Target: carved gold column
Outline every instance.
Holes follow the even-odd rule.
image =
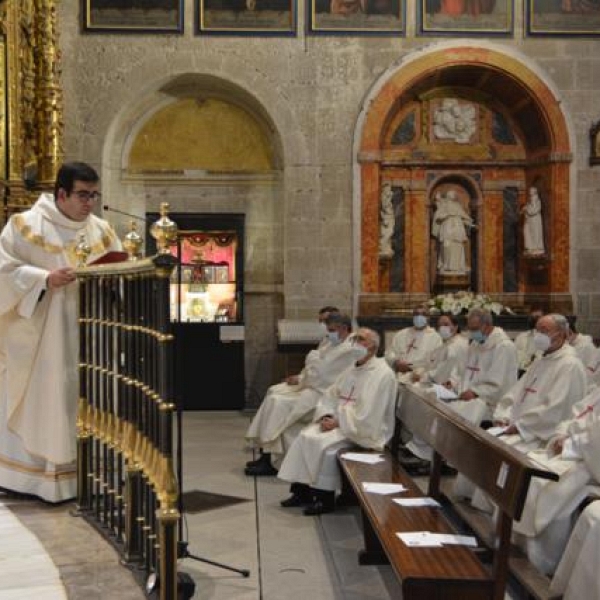
[[[0,29],[3,39],[5,68],[0,74],[6,109],[4,120],[2,151],[6,159],[3,163],[4,172],[0,171],[3,203],[2,217],[27,208],[37,197],[39,190],[51,190],[61,156],[62,124],[62,96],[59,84],[56,15],[56,0],[0,0]],[[25,182],[26,177],[36,183],[35,190],[27,188]]]
[[[38,186],[42,189],[49,189],[53,187],[59,165],[62,159],[62,132],[63,128],[62,113],[62,93],[59,81],[60,74],[57,41],[57,0],[35,0],[35,4],[36,84],[36,113],[38,156]]]
[[[7,46],[6,42],[7,38],[5,29],[6,21],[6,4],[0,4],[0,102],[0,180],[3,184],[7,179],[7,165],[8,155],[7,144],[8,140],[7,129],[8,125],[6,107],[7,94],[6,65],[6,52]],[[2,198],[4,199],[5,193],[5,187],[3,185],[0,192]],[[3,220],[3,210],[0,214],[0,227],[2,226]]]

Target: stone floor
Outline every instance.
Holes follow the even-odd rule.
[[[253,456],[244,445],[243,435],[250,418],[239,413],[196,413],[184,414],[183,491],[197,490],[239,497],[247,501],[216,509],[186,515],[184,523],[190,553],[251,571],[249,578],[188,558],[180,561],[180,570],[190,573],[196,584],[195,598],[206,600],[384,600],[401,597],[399,588],[390,567],[357,567],[356,554],[361,545],[360,519],[356,509],[348,509],[316,518],[303,516],[300,509],[282,509],[278,502],[287,495],[287,485],[275,478],[248,478],[243,475],[243,464]],[[121,566],[113,548],[83,520],[70,515],[71,505],[50,507],[38,502],[5,499],[0,494],[0,502],[4,502],[30,530],[36,534],[57,566],[70,599],[94,600],[99,599],[137,600],[145,597],[128,570]]]

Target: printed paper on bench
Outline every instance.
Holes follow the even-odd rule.
[[[462,535],[450,534],[443,534],[424,531],[412,532],[395,533],[407,546],[434,547],[441,547],[444,545],[463,545],[471,547],[477,547],[477,541],[475,537]]]
[[[348,460],[370,464],[376,464],[385,460],[382,456],[378,454],[368,453],[358,453],[348,452],[341,455],[341,458]]]
[[[394,498],[393,501],[399,505],[405,507],[422,507],[426,506],[435,507],[440,507],[440,505],[435,499],[428,497],[421,497],[417,498]]]
[[[402,492],[408,490],[401,484],[388,483],[370,482],[363,482],[363,489],[367,492],[379,494],[392,494]]]

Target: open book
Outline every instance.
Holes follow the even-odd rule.
[[[110,251],[91,262],[87,266],[115,263],[128,261],[129,257],[128,252],[118,251]]]

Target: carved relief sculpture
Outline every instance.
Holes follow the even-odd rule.
[[[545,249],[543,236],[542,205],[537,188],[532,186],[529,190],[529,199],[522,210],[525,219],[524,226],[524,239],[525,255],[532,256],[541,256],[545,254]]]
[[[395,227],[395,219],[393,203],[393,193],[390,182],[383,183],[381,194],[380,219],[379,258],[392,258],[394,253],[392,245],[392,239]]]
[[[456,191],[449,190],[444,193],[438,192],[435,197],[436,209],[433,217],[432,234],[438,241],[438,251],[437,272],[441,275],[451,274],[456,275],[465,275],[471,271],[467,264],[465,250],[465,244],[468,240],[467,229],[474,226],[472,218],[467,213],[459,201]]]
[[[445,98],[440,106],[436,107],[433,117],[433,131],[435,139],[440,140],[448,140],[460,144],[466,144],[471,142],[477,128],[476,115],[476,109],[474,105],[466,103],[460,103],[458,99],[454,98]]]

